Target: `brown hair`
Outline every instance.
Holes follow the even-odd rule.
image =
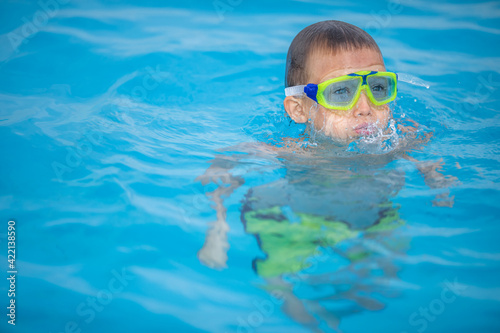
[[[301,30],[293,40],[288,51],[286,64],[285,83],[285,87],[303,84],[307,84],[307,78],[306,67],[308,58],[312,51],[318,49],[329,51],[335,54],[340,51],[348,51],[365,48],[373,49],[380,53],[380,49],[372,37],[367,33],[361,29],[351,24],[345,22],[332,20],[315,23]]]

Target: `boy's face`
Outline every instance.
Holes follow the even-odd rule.
[[[391,115],[388,105],[376,106],[369,100],[363,90],[360,97],[353,109],[345,111],[327,109],[320,105],[314,106],[315,102],[309,98],[297,98],[290,96],[285,99],[285,108],[288,114],[297,122],[301,123],[311,120],[313,127],[331,137],[346,140],[369,134],[379,128],[385,128]],[[375,50],[365,48],[351,51],[343,51],[333,54],[322,51],[314,51],[309,57],[306,67],[308,75],[308,83],[318,84],[327,80],[359,71],[385,71],[385,66],[381,54]]]

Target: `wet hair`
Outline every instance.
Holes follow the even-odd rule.
[[[308,74],[306,71],[307,61],[311,53],[315,50],[322,50],[335,54],[340,51],[351,51],[366,48],[375,50],[380,53],[380,50],[374,39],[367,33],[361,29],[351,24],[340,21],[331,20],[315,23],[301,30],[293,40],[288,51],[286,64],[285,83],[286,87],[303,84],[307,84]]]

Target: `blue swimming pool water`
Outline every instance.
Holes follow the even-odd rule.
[[[16,327],[8,323],[9,284],[5,277],[0,286],[1,332],[446,332],[500,332],[499,160],[500,10],[499,2],[349,1],[164,1],[46,1],[3,1],[0,5],[0,143],[1,268],[8,278],[7,245],[8,220],[16,221]],[[283,155],[259,150],[263,143],[283,146],[283,136],[296,140],[304,135],[304,127],[290,122],[282,110],[285,56],[292,38],[305,26],[324,19],[339,19],[358,25],[373,35],[383,52],[388,69],[419,77],[430,89],[402,82],[393,115],[399,123],[411,118],[421,124],[421,134],[435,133],[428,144],[410,148],[410,156],[424,163],[442,160],[439,181],[426,183],[414,163],[402,158],[401,151],[363,151],[363,147],[340,147],[316,137],[315,157]],[[315,255],[306,255],[304,269],[272,278],[259,274],[257,258],[265,258],[266,224],[258,240],[250,230],[254,226],[245,211],[277,201],[290,224],[284,232],[299,226],[297,211],[324,216],[334,211],[355,233],[335,245],[319,246]],[[229,228],[226,268],[213,269],[201,263],[198,255],[210,224],[217,219],[215,206],[206,194],[218,188],[213,183],[203,186],[199,179],[216,156],[221,164],[233,167],[232,175],[245,183],[223,198]],[[397,210],[400,224],[386,231],[366,232],[374,221]],[[298,248],[313,229],[307,229],[297,243],[279,248],[285,256]],[[337,236],[341,233],[320,229],[313,237]],[[449,191],[448,199],[435,200]]]

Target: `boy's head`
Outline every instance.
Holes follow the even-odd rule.
[[[287,93],[284,103],[286,111],[295,122],[302,123],[310,121],[315,128],[332,137],[346,140],[363,135],[369,134],[379,128],[385,128],[391,115],[387,102],[389,94],[395,95],[395,77],[393,83],[391,77],[387,78],[382,74],[370,74],[374,72],[385,72],[385,66],[379,47],[370,35],[356,26],[341,21],[322,21],[309,26],[302,30],[294,39],[289,48],[287,58],[285,83],[286,87],[290,87],[311,84],[318,84],[353,73],[359,74],[347,77],[347,82],[342,78],[338,84],[320,86],[319,90],[328,101],[334,100],[339,102],[341,106],[337,108],[333,107],[323,100],[316,104],[316,91],[307,97],[294,91],[291,95]],[[361,83],[368,86],[369,89],[360,89]],[[348,99],[356,103],[347,103]],[[359,99],[354,98],[360,93]],[[321,90],[326,86],[325,91]]]

